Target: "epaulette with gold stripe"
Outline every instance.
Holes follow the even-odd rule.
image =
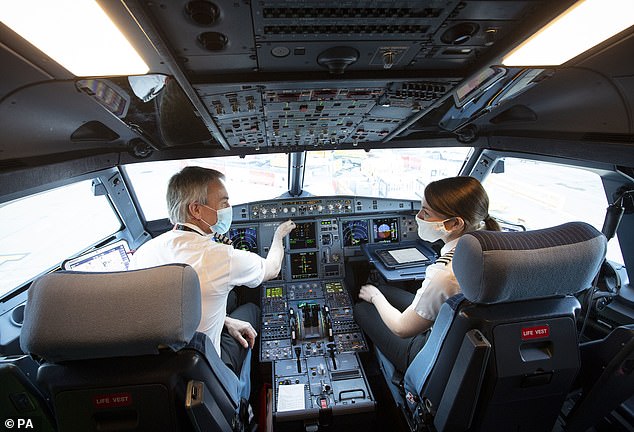
[[[445,266],[450,263],[453,257],[455,249],[453,249],[448,252],[440,257],[434,262],[437,263],[441,263],[445,265]]]

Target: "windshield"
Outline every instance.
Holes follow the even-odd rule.
[[[419,200],[427,183],[442,178],[457,175],[471,148],[433,148],[429,149],[388,149],[367,151],[361,150],[340,150],[307,152],[303,192],[311,195],[326,196],[341,195],[370,196]],[[237,156],[139,163],[128,165],[124,168],[146,220],[156,220],[168,217],[165,199],[168,182],[171,176],[186,166],[194,165],[215,169],[225,174],[231,205],[276,198],[288,192],[288,153],[255,155],[241,157]]]
[[[425,186],[432,181],[457,175],[472,148],[420,148],[418,149],[376,149],[369,152],[362,150],[341,150],[309,152],[307,156],[304,185],[304,191],[314,195],[348,195],[421,200]]]

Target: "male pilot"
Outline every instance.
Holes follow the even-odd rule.
[[[255,329],[259,324],[259,307],[251,303],[244,304],[227,315],[227,298],[233,287],[243,285],[253,288],[279,275],[284,254],[283,239],[296,225],[290,220],[280,224],[275,233],[266,260],[254,253],[233,248],[225,236],[232,222],[232,211],[224,181],[224,175],[216,170],[193,166],[184,168],[170,179],[166,197],[170,220],[175,228],[143,244],[132,257],[129,269],[145,268],[170,263],[187,263],[196,270],[200,281],[202,305],[202,318],[197,330],[208,335],[221,358],[238,374],[246,354],[247,347],[253,347],[257,333]]]

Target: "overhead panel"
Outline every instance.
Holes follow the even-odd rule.
[[[391,132],[406,118],[429,106],[452,89],[454,82],[440,81],[381,82],[370,82],[365,86],[347,86],[342,83],[321,82],[322,86],[307,88],[303,86],[277,83],[255,86],[231,87],[216,85],[197,85],[196,89],[231,147],[333,147],[343,144],[357,144],[381,140]]]

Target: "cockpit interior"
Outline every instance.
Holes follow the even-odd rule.
[[[634,7],[632,0],[364,0],[360,1],[252,0],[14,0],[0,3],[0,391],[1,430],[78,431],[371,431],[630,431],[634,429],[634,287],[629,283],[634,260]],[[260,313],[256,341],[240,372],[231,371],[203,333],[197,332],[201,307],[199,280],[191,266],[177,262],[142,270],[129,270],[131,258],[148,242],[175,228],[165,201],[170,177],[191,165],[223,172],[233,221],[225,234],[233,248],[267,258],[280,224],[291,219],[296,227],[284,238],[280,274],[254,288],[235,286],[236,301],[258,305]],[[355,316],[362,285],[371,284],[414,294],[426,281],[428,267],[451,260],[461,293],[444,302],[422,349],[403,372],[380,350]],[[421,239],[417,221],[428,184],[460,175],[476,178],[489,195],[488,214],[502,230],[465,233],[448,259],[441,243]]]

